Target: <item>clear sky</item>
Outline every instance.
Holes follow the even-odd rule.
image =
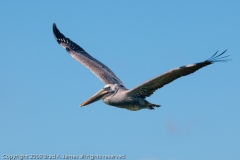
[[[95,1],[13,1],[1,0],[0,5],[0,31],[1,35],[0,70],[0,158],[4,159],[3,155],[41,154],[79,155],[85,154],[92,155],[126,155],[127,160],[213,160],[240,159],[240,109],[239,105],[240,91],[240,63],[240,1],[235,0],[203,1],[163,1],[157,0],[145,1],[133,0],[113,1],[107,0]],[[122,80],[126,88],[132,88],[149,79],[173,68],[205,60],[212,56],[218,49],[221,53],[226,49],[232,60],[226,63],[217,63],[204,68],[189,76],[183,77],[160,89],[147,99],[152,103],[161,104],[161,107],[154,110],[142,110],[135,112],[109,106],[100,101],[79,109],[80,104],[101,89],[104,85],[99,79],[83,66],[69,56],[65,50],[59,46],[53,36],[52,27],[54,21],[63,34],[81,46],[90,54],[112,69],[117,76]]]

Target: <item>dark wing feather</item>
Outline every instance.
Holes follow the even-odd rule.
[[[218,55],[217,56],[217,52],[209,59],[205,61],[198,63],[188,65],[173,69],[154,78],[149,80],[138,86],[132,89],[127,91],[127,95],[129,96],[140,97],[144,98],[149,96],[154,93],[153,92],[167,84],[183,76],[185,76],[195,72],[196,71],[215,62],[228,61],[221,58],[223,58],[229,57],[228,56],[220,57],[227,51],[225,50],[224,52]]]
[[[68,53],[76,60],[88,68],[94,74],[105,84],[122,84],[121,80],[106,66],[99,61],[94,58],[88,54],[88,53],[75,43],[70,40],[70,39],[65,37],[58,29],[56,26],[55,22],[53,25],[53,30],[54,36],[58,43],[64,48],[65,48]]]

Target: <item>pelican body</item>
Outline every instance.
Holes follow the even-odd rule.
[[[160,107],[160,105],[150,103],[144,98],[137,96],[129,96],[128,93],[127,95],[128,91],[123,85],[115,84],[106,84],[100,91],[83,103],[79,106],[84,106],[88,104],[89,104],[101,99],[107,104],[113,106],[130,110],[135,111],[145,108],[151,109],[155,109],[152,107]]]
[[[127,109],[132,111],[136,111],[142,109],[148,109],[152,110],[156,107],[160,107],[160,105],[148,102],[145,98],[149,96],[155,92],[158,89],[180,77],[188,75],[204,67],[217,62],[227,61],[225,58],[229,56],[222,56],[226,51],[226,50],[220,54],[215,53],[212,57],[202,62],[198,63],[191,64],[172,69],[160,75],[145,82],[130,90],[126,89],[121,81],[109,68],[99,61],[94,58],[79,46],[68,38],[65,37],[58,29],[54,22],[53,29],[54,37],[61,46],[66,49],[70,56],[85,66],[102,81],[105,85],[102,89],[80,105],[80,107],[85,106],[92,103],[102,99],[104,103],[113,106]]]

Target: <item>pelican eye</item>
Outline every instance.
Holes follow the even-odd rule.
[[[109,86],[104,89],[108,90],[110,89],[110,86]]]

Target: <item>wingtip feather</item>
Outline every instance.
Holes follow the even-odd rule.
[[[59,44],[61,43],[61,39],[65,39],[65,36],[60,32],[55,23],[53,23],[53,33],[55,38]]]
[[[222,56],[227,50],[227,49],[222,52],[223,53],[218,54],[217,55],[218,51],[210,58],[207,60],[207,61],[211,63],[220,62],[226,62],[230,60],[231,59],[223,59],[228,57],[231,55]]]

